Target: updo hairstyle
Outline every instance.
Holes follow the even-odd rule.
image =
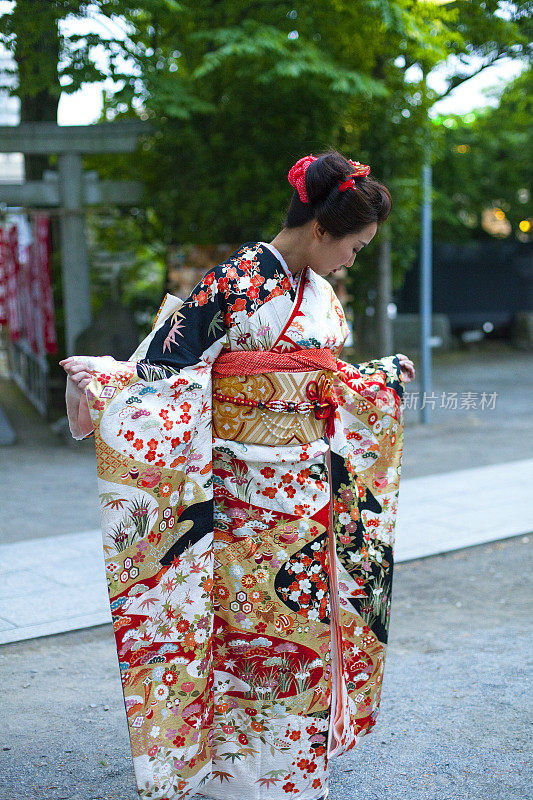
[[[389,191],[385,186],[368,175],[354,177],[355,189],[340,191],[338,187],[354,170],[353,165],[338,151],[332,149],[318,155],[315,161],[309,164],[305,173],[305,184],[309,203],[302,202],[297,191],[294,191],[283,226],[287,228],[296,228],[315,218],[333,238],[339,239],[347,235],[357,233],[371,222],[383,223],[389,216],[392,206],[392,199]]]

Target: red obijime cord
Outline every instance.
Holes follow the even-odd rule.
[[[338,403],[335,398],[331,378],[324,377],[319,386],[316,380],[307,385],[306,394],[310,402],[302,401],[298,402],[282,401],[262,401],[252,398],[229,396],[215,389],[212,396],[221,402],[230,402],[239,405],[262,408],[278,412],[285,412],[307,413],[314,409],[315,419],[326,419],[325,432],[328,437],[333,436],[335,416]]]
[[[279,353],[258,350],[230,351],[221,354],[213,363],[213,375],[223,377],[261,374],[271,372],[298,372],[319,369],[337,371],[337,361],[330,348],[303,348],[289,352]],[[323,375],[318,386],[317,380],[307,383],[306,394],[309,402],[271,401],[264,402],[253,398],[229,396],[215,389],[212,396],[222,402],[230,402],[240,405],[262,408],[274,411],[282,411],[308,413],[314,409],[316,419],[326,419],[325,432],[330,439],[334,432],[334,422],[338,404],[331,377]]]

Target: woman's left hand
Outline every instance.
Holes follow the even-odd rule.
[[[405,355],[397,352],[401,367],[401,372],[400,376],[405,382],[409,382],[415,379],[415,370],[413,362]]]

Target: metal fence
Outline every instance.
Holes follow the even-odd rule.
[[[28,342],[24,340],[15,341],[8,341],[7,347],[9,376],[17,385],[44,418],[48,418],[49,410],[49,366],[45,355],[39,356],[32,352]]]

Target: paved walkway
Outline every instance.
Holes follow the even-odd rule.
[[[332,762],[331,800],[351,800],[360,794],[367,800],[480,800],[516,800],[530,795],[530,778],[527,768],[527,658],[530,651],[531,605],[525,588],[531,573],[531,536],[515,535],[533,530],[530,497],[533,474],[532,357],[499,348],[496,353],[451,353],[435,364],[435,391],[499,392],[494,409],[437,407],[431,426],[419,426],[415,409],[408,410],[396,543],[395,585],[382,708],[375,731],[351,752]],[[0,643],[0,681],[3,688],[3,732],[0,753],[0,800],[130,800],[137,799],[101,551],[93,442],[63,441],[46,425],[13,385],[0,378],[0,400],[17,435],[16,443],[0,450]]]
[[[530,497],[533,483],[533,458],[508,463],[402,480],[396,531],[396,563],[531,532],[533,528]],[[105,576],[100,529],[86,531],[0,545],[0,644],[99,625],[111,621]]]

